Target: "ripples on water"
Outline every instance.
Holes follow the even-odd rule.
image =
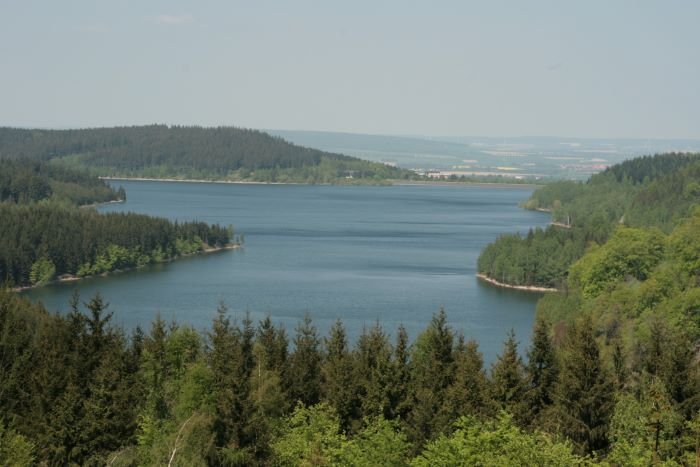
[[[132,211],[182,220],[197,220],[234,225],[237,232],[246,234],[245,249],[183,259],[132,272],[67,284],[54,285],[27,292],[31,297],[42,300],[49,309],[65,311],[74,286],[87,298],[99,290],[111,304],[115,322],[129,329],[138,324],[147,327],[156,314],[202,329],[208,328],[222,299],[236,317],[248,312],[255,321],[270,313],[274,321],[285,325],[289,334],[307,311],[323,335],[337,318],[342,319],[352,340],[378,320],[390,334],[402,323],[413,338],[426,327],[433,313],[444,305],[451,325],[479,342],[487,362],[499,352],[507,331],[512,328],[524,346],[529,340],[537,295],[499,289],[477,282],[474,276],[479,250],[502,233],[525,232],[531,227],[546,225],[548,215],[519,209],[516,205],[530,195],[531,188],[450,187],[434,186],[359,187],[319,186],[198,184],[147,182],[122,182],[129,198],[126,204],[104,206],[101,211]]]

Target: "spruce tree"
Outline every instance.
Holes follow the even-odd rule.
[[[251,399],[254,407],[250,422],[250,428],[253,439],[252,444],[253,453],[257,459],[265,459],[269,454],[269,446],[272,439],[272,427],[289,409],[288,396],[282,375],[286,373],[285,369],[287,364],[287,340],[282,328],[277,328],[268,316],[259,323],[253,351],[255,360],[255,366],[251,380]]]
[[[418,448],[425,442],[434,438],[447,424],[438,416],[444,399],[446,390],[452,382],[454,375],[454,360],[452,352],[453,340],[453,332],[447,324],[445,311],[442,309],[434,315],[428,328],[419,335],[412,349],[411,356],[412,367],[411,372],[411,410],[406,427],[408,437],[414,444],[414,448]]]
[[[165,381],[169,370],[166,355],[166,341],[168,334],[165,322],[158,313],[152,324],[150,335],[144,341],[144,347],[142,367],[144,371],[147,397],[147,410],[150,416],[157,421],[165,420],[168,416],[168,408],[166,400],[165,387]]]
[[[320,342],[316,329],[313,325],[310,316],[306,314],[303,321],[297,326],[294,341],[295,350],[290,357],[290,395],[294,403],[300,401],[308,406],[319,402],[321,393],[321,357],[319,348]]]
[[[574,442],[581,453],[590,453],[602,450],[608,446],[608,425],[614,409],[614,400],[613,385],[601,359],[598,345],[595,339],[593,326],[590,316],[585,316],[568,332],[566,350],[563,356],[560,374],[555,393],[555,419],[549,421]]]
[[[362,417],[376,417],[381,415],[386,418],[391,418],[392,414],[391,391],[393,365],[391,360],[392,352],[391,346],[386,335],[378,322],[368,330],[365,329],[359,339],[354,352],[355,358],[357,382],[359,389]]]
[[[242,327],[233,329],[238,335],[237,341],[238,345],[234,347],[234,359],[235,363],[233,385],[232,389],[234,405],[236,409],[236,418],[233,422],[232,445],[237,448],[246,448],[252,443],[254,436],[254,431],[250,425],[250,420],[254,411],[253,401],[251,397],[251,376],[255,365],[253,353],[255,331],[248,313],[242,321]]]
[[[227,308],[222,302],[217,309],[217,316],[214,321],[209,336],[210,343],[209,362],[214,377],[213,386],[213,394],[215,401],[215,414],[213,426],[216,448],[222,448],[227,447],[233,435],[234,423],[238,416],[233,389],[236,383],[236,348],[238,344],[238,340],[227,314]]]
[[[442,409],[445,419],[450,425],[461,416],[471,416],[484,417],[492,413],[492,403],[489,392],[489,383],[483,365],[483,358],[476,341],[472,339],[465,343],[464,338],[461,334],[455,350],[455,375],[454,380],[447,390]]]
[[[396,339],[396,343],[392,357],[389,379],[389,410],[388,419],[400,418],[405,421],[411,409],[411,405],[409,397],[410,385],[410,350],[408,342],[408,335],[404,326],[400,325],[397,331]]]
[[[525,401],[527,405],[527,417],[533,424],[544,409],[552,405],[554,401],[554,392],[558,375],[558,363],[553,344],[549,335],[549,323],[543,319],[538,319],[534,327],[532,341],[528,354],[528,362],[526,368],[526,375],[527,385],[525,395]]]
[[[329,338],[325,338],[325,358],[322,366],[323,382],[322,390],[324,398],[335,410],[339,418],[342,430],[346,432],[351,428],[353,420],[358,419],[357,382],[351,355],[349,352],[345,330],[341,321],[337,320],[331,328]]]
[[[526,386],[526,382],[523,363],[518,351],[516,338],[513,330],[511,330],[508,335],[502,352],[492,366],[491,373],[491,390],[493,401],[502,409],[506,410],[514,416],[516,421],[522,423],[524,415],[523,411]]]

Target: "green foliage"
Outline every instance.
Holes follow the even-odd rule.
[[[295,403],[300,402],[306,405],[313,405],[319,402],[321,397],[321,356],[319,348],[320,339],[308,313],[297,327],[294,342],[295,349],[290,358],[290,397]]]
[[[104,214],[51,202],[36,204],[14,204],[0,203],[0,279],[11,280],[18,285],[30,285],[43,283],[56,275],[71,274],[82,276],[100,274],[120,269],[126,269],[171,259],[181,254],[188,254],[201,250],[204,244],[211,247],[226,245],[232,241],[228,228],[196,222],[174,223],[165,219],[130,213],[110,213]]]
[[[700,232],[700,207],[694,209],[692,216],[684,221],[675,229],[669,238],[669,242],[672,258],[678,261],[680,268],[687,274],[691,276],[696,276],[700,275],[700,235],[697,234]]]
[[[455,373],[454,380],[447,389],[445,398],[441,410],[443,419],[453,421],[460,415],[466,415],[482,417],[491,416],[494,404],[491,395],[489,381],[483,367],[483,358],[478,349],[478,344],[473,339],[464,344],[462,336],[454,351],[455,365]]]
[[[28,130],[0,127],[0,159],[30,158],[35,161],[51,161],[50,166],[62,170],[88,169],[96,174],[107,176],[225,180],[247,180],[263,182],[342,183],[352,183],[359,179],[368,182],[380,182],[389,178],[408,178],[412,172],[347,156],[297,146],[259,131],[229,127],[210,128],[178,126],[150,125],[151,126],[106,128],[71,130]],[[119,194],[117,199],[126,199]]]
[[[342,465],[362,467],[380,466],[391,466],[396,467],[408,465],[409,451],[410,446],[404,434],[397,423],[388,421],[381,416],[373,419],[366,420],[364,429],[342,446],[339,464]]]
[[[397,424],[388,421],[381,417],[365,420],[365,426],[354,438],[348,438],[340,428],[340,420],[334,410],[328,405],[323,403],[306,408],[302,403],[297,406],[291,416],[285,420],[272,446],[274,464],[294,466],[325,465],[336,465],[366,467],[379,465],[386,466],[407,466],[409,447],[409,443]]]
[[[363,330],[353,353],[354,359],[354,365],[353,374],[356,381],[356,396],[359,412],[363,418],[370,418],[382,416],[388,419],[396,418],[399,409],[402,387],[405,382],[403,378],[407,376],[401,363],[392,361],[392,349],[387,336],[378,323],[370,328]]]
[[[442,436],[429,444],[419,457],[413,460],[412,465],[416,467],[430,467],[438,465],[461,466],[504,466],[508,465],[529,466],[566,466],[589,465],[589,460],[573,454],[571,444],[554,441],[551,437],[538,432],[526,433],[516,427],[511,416],[502,412],[496,420],[484,422],[472,417],[463,417],[455,425],[455,432],[448,437]]]
[[[589,465],[594,461],[575,455],[593,452],[603,464],[644,465],[655,456],[663,465],[687,464],[694,459],[700,403],[694,332],[684,324],[696,315],[697,289],[692,280],[668,286],[674,264],[665,258],[638,287],[614,287],[593,298],[583,298],[578,291],[547,296],[548,307],[568,306],[571,320],[551,327],[539,316],[526,363],[520,361],[514,336],[510,334],[490,376],[486,373],[477,344],[454,334],[441,310],[411,346],[404,329],[399,327],[393,347],[379,324],[365,330],[354,345],[349,344],[340,321],[322,341],[308,315],[299,325],[292,354],[284,330],[266,317],[254,328],[249,319],[231,322],[222,304],[208,336],[156,317],[148,336],[137,329],[129,340],[110,324],[108,305],[99,295],[86,302],[84,312],[77,295],[68,314],[58,317],[8,291],[0,291],[0,408],[2,415],[0,445],[25,441],[29,454],[39,464],[56,465],[373,465]],[[319,401],[315,405],[293,404],[310,394]],[[615,308],[624,297],[624,309],[642,310],[625,316]],[[647,290],[641,286],[654,278],[657,284]],[[514,413],[494,415],[500,406]],[[583,312],[594,318],[574,319]],[[650,305],[637,306],[641,297]]]
[[[556,287],[560,286],[569,265],[583,254],[585,242],[580,240],[582,233],[573,233],[557,227],[551,226],[546,229],[537,229],[529,231],[528,235],[523,237],[516,235],[503,235],[485,248],[479,256],[477,265],[479,272],[495,279],[500,282],[515,285],[533,285],[547,287]]]
[[[50,281],[54,278],[56,271],[55,265],[48,258],[40,258],[32,264],[29,275],[29,280],[32,285],[39,285],[44,284]]]
[[[570,274],[571,283],[581,288],[584,296],[588,298],[594,297],[623,279],[635,279],[641,281],[646,280],[655,266],[660,262],[664,255],[665,239],[662,233],[656,231],[630,228],[620,226],[615,231],[611,238],[602,246],[593,250],[571,267]]]
[[[541,413],[554,402],[554,393],[559,373],[559,368],[556,351],[549,335],[550,327],[546,320],[539,318],[534,326],[532,342],[528,352],[528,360],[526,368],[526,386],[524,397],[526,416],[530,424],[536,424]]]
[[[592,453],[606,448],[608,444],[608,426],[613,404],[613,389],[612,382],[601,359],[598,345],[595,339],[593,325],[589,317],[583,317],[569,333],[555,395],[555,403],[551,418],[548,422],[575,443],[580,453]]]
[[[434,315],[427,329],[417,337],[411,352],[411,397],[410,402],[411,410],[407,422],[407,435],[416,448],[431,439],[449,426],[449,420],[441,416],[441,408],[446,392],[454,378],[453,333],[447,322],[445,312],[442,308],[438,313]]]
[[[518,421],[522,422],[525,410],[524,405],[524,399],[526,388],[526,383],[523,363],[518,351],[514,331],[511,330],[504,344],[503,350],[492,366],[491,373],[491,383],[492,399],[498,405],[499,409],[504,410],[514,415]]]
[[[6,201],[16,203],[30,203],[50,199],[61,201],[76,205],[82,205],[110,201],[118,199],[119,194],[103,181],[81,170],[59,167],[41,162],[21,158],[16,160],[5,160],[0,154],[0,202]]]
[[[342,322],[337,320],[331,328],[329,338],[325,340],[325,357],[322,368],[323,380],[323,395],[339,417],[342,430],[346,432],[351,428],[351,420],[358,418],[359,403],[357,395],[358,389],[351,356],[348,350],[346,335]]]
[[[286,420],[282,427],[281,432],[271,446],[275,465],[286,466],[332,465],[338,463],[340,459],[343,445],[346,441],[345,436],[340,433],[340,421],[334,410],[325,403],[307,407],[300,403],[295,409],[292,415]]]
[[[616,230],[618,224],[642,228],[657,227],[665,232],[670,232],[678,221],[689,215],[694,205],[700,203],[700,193],[696,188],[700,182],[700,162],[698,154],[665,154],[626,161],[592,177],[587,183],[561,182],[549,184],[535,191],[523,207],[551,212],[553,225],[546,229],[532,231],[525,236],[515,235],[502,236],[483,250],[478,262],[479,272],[499,281],[516,285],[533,285],[563,288],[570,265],[583,256],[589,244],[604,244]]]
[[[24,437],[13,430],[7,428],[0,422],[0,464],[9,467],[27,467],[33,465],[35,460],[34,451],[36,447]]]
[[[618,396],[610,427],[611,449],[607,459],[614,464],[630,466],[643,466],[660,464],[662,460],[664,465],[678,465],[672,459],[677,452],[680,441],[677,434],[682,422],[681,416],[675,411],[662,383],[657,379],[653,379],[646,384],[639,399],[630,394],[622,393]]]

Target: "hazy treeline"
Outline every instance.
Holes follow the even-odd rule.
[[[679,220],[688,215],[692,206],[700,201],[700,154],[664,154],[633,159],[614,166],[582,183],[572,181],[552,183],[534,192],[524,206],[530,209],[544,209],[552,211],[552,219],[556,224],[543,229],[536,229],[524,235],[514,234],[502,236],[483,250],[478,262],[479,271],[499,281],[511,284],[556,287],[563,285],[569,266],[592,245],[605,243],[617,225],[653,227],[669,232]]]
[[[0,128],[0,158],[9,159],[28,158],[90,169],[101,176],[130,176],[164,178],[168,177],[187,178],[269,181],[274,182],[291,181],[317,183],[345,180],[349,177],[374,180],[410,177],[412,172],[347,156],[297,146],[261,131],[229,127],[206,128],[193,126],[150,125],[142,126],[70,130],[33,130]]]
[[[90,175],[87,171],[73,169],[57,165],[27,159],[9,160],[0,160],[0,202],[7,201],[18,203],[24,203],[46,199],[52,199],[64,201],[79,205],[125,199],[124,189],[115,190],[98,178]]]

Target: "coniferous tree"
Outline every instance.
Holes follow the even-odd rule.
[[[687,419],[692,418],[700,409],[700,385],[695,342],[681,329],[670,334],[667,343],[664,371],[662,373],[662,378],[665,388],[673,401],[677,404],[680,411]]]
[[[337,320],[330,329],[329,338],[325,339],[325,356],[322,368],[323,381],[322,391],[323,397],[335,411],[339,418],[342,430],[346,432],[350,430],[353,420],[358,419],[357,380],[354,370],[353,360],[348,348],[345,330],[341,321]]]
[[[538,319],[534,327],[532,341],[528,354],[528,362],[526,368],[526,379],[527,383],[525,395],[525,401],[527,405],[527,417],[533,424],[544,409],[552,405],[554,401],[554,392],[558,375],[558,363],[553,344],[549,335],[549,323],[543,319]]]
[[[259,323],[257,335],[253,350],[255,365],[251,379],[251,398],[253,405],[253,411],[250,422],[253,452],[256,458],[260,460],[270,456],[269,446],[272,438],[272,429],[277,420],[289,411],[287,386],[283,377],[286,373],[287,359],[287,340],[282,328],[277,328],[268,316]]]
[[[410,365],[410,350],[408,342],[408,335],[404,326],[400,325],[397,331],[395,348],[392,356],[389,389],[390,410],[387,418],[392,419],[397,418],[405,420],[410,412],[411,408],[409,395],[410,391],[411,372]]]
[[[239,344],[238,338],[227,314],[227,307],[222,302],[217,309],[217,316],[213,323],[212,330],[209,335],[211,349],[209,353],[210,366],[214,377],[213,388],[215,403],[215,416],[213,426],[216,447],[220,449],[228,447],[233,435],[235,421],[238,416],[234,392],[234,387],[236,383],[236,368],[238,364],[236,360],[236,348]]]
[[[144,341],[144,347],[142,367],[144,370],[147,398],[146,406],[149,415],[156,423],[167,419],[168,415],[168,409],[165,391],[165,383],[169,370],[166,355],[166,340],[168,336],[168,332],[165,322],[158,313],[152,324],[150,335]]]
[[[300,401],[308,406],[319,402],[321,394],[321,357],[319,348],[320,342],[316,329],[308,313],[297,327],[294,342],[295,349],[290,358],[290,396],[294,402]]]
[[[93,379],[88,388],[88,396],[83,400],[85,418],[81,430],[81,436],[84,441],[87,456],[104,455],[134,441],[134,435],[136,428],[135,417],[138,401],[133,397],[137,395],[133,391],[133,375],[128,374],[126,348],[121,336],[114,336],[119,340],[101,355],[100,363],[94,373]]]
[[[393,416],[391,397],[392,372],[394,368],[391,361],[392,349],[387,337],[378,322],[368,330],[364,329],[353,352],[355,357],[355,372],[357,380],[359,401],[361,405],[362,417],[376,417],[380,415],[387,419]]]
[[[555,409],[553,413],[556,419],[548,421],[558,427],[564,435],[573,441],[581,452],[588,453],[599,451],[608,446],[608,425],[614,409],[613,384],[603,364],[595,337],[591,318],[587,316],[577,322],[570,331],[555,394]]]
[[[622,390],[627,382],[628,373],[625,355],[621,339],[618,337],[613,340],[612,359],[615,385],[617,390]]]
[[[646,344],[643,348],[643,369],[650,375],[659,377],[665,386],[671,398],[680,406],[683,413],[690,419],[700,407],[700,399],[697,395],[699,386],[697,370],[694,363],[695,355],[693,342],[684,331],[671,328],[661,317],[655,316],[650,323],[650,335]]]
[[[483,367],[483,358],[476,342],[472,339],[465,343],[461,334],[455,350],[455,375],[454,380],[447,390],[442,410],[446,419],[451,423],[461,416],[467,416],[486,417],[492,413],[492,403],[489,390],[489,382]]]
[[[411,357],[412,366],[411,375],[411,410],[407,422],[407,435],[417,448],[425,442],[432,439],[448,426],[449,422],[439,415],[446,391],[452,382],[454,374],[453,341],[453,332],[447,323],[445,310],[441,309],[438,313],[434,315],[427,329],[417,339],[412,348]]]
[[[491,389],[493,401],[498,407],[507,411],[512,414],[519,423],[523,422],[524,401],[526,389],[526,381],[524,369],[524,365],[518,351],[516,338],[513,330],[511,330],[504,344],[504,349],[492,366],[491,373]]]

